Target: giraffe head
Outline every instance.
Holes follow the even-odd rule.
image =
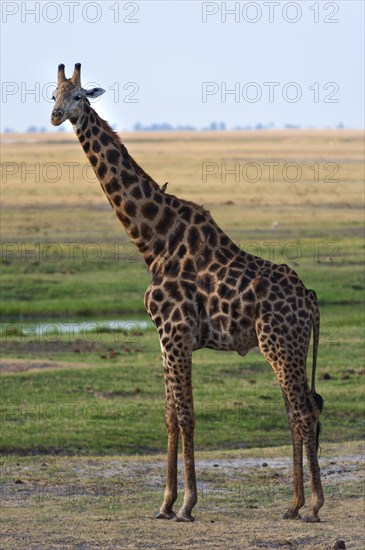
[[[62,63],[58,67],[58,80],[57,87],[53,94],[52,99],[56,102],[51,115],[51,122],[55,127],[61,124],[67,119],[74,123],[82,113],[89,97],[95,98],[101,95],[106,91],[101,88],[95,88],[88,90],[82,88],[80,79],[81,63],[76,63],[72,77],[68,80],[65,76],[65,67]]]

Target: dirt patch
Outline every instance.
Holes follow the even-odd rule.
[[[60,368],[74,368],[89,367],[88,363],[77,363],[57,361],[49,360],[47,361],[37,360],[6,359],[0,361],[0,373],[13,373],[26,372],[31,370],[36,371],[47,369]]]
[[[48,342],[27,342],[11,341],[3,343],[1,347],[0,372],[9,374],[22,372],[42,370],[58,368],[81,368],[90,367],[90,360],[100,361],[100,359],[109,360],[117,359],[123,354],[131,352],[142,352],[143,350],[139,342],[132,342],[128,343],[128,347],[121,345],[110,347],[110,342],[92,342],[81,339],[77,339],[71,342],[66,342],[59,340]],[[62,361],[65,354],[71,354],[76,359],[80,357],[81,361]],[[24,359],[19,359],[20,355],[25,355],[30,358]],[[83,362],[82,361],[87,355],[87,361]],[[10,357],[15,355],[18,357]]]
[[[341,448],[334,445],[325,446],[320,460],[326,501],[321,513],[322,522],[318,524],[306,524],[300,521],[284,521],[282,514],[291,498],[291,461],[288,456],[289,448],[269,449],[255,449],[242,451],[197,453],[198,503],[195,509],[196,521],[192,525],[152,520],[152,513],[158,509],[164,490],[165,462],[161,455],[154,457],[15,457],[2,459],[2,520],[3,534],[1,548],[36,549],[56,548],[69,549],[195,549],[210,548],[217,549],[248,550],[284,548],[303,550],[327,550],[333,548],[336,540],[344,540],[347,549],[364,549],[365,541],[362,513],[362,459],[360,443],[346,444],[347,454],[340,454]],[[179,463],[179,505],[182,500],[182,467]]]
[[[92,342],[80,339],[77,339],[69,342],[61,340],[57,338],[52,341],[45,341],[41,339],[38,341],[27,340],[21,336],[19,339],[10,340],[1,344],[2,355],[17,353],[20,354],[36,354],[40,355],[62,353],[97,353],[107,349],[107,346],[100,342]]]

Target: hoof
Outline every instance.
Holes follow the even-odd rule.
[[[301,515],[299,513],[295,513],[290,511],[288,511],[283,515],[283,519],[301,520]]]
[[[160,511],[153,515],[154,520],[155,519],[161,519],[168,520],[173,519],[177,516],[176,515],[173,511],[166,513],[168,512],[162,512]]]
[[[181,515],[177,514],[173,519],[178,522],[194,522],[195,520],[195,518],[193,516],[185,514],[186,515]]]
[[[314,516],[310,515],[311,516],[307,516],[303,517],[302,521],[306,523],[319,523],[321,521],[319,517],[318,516]]]

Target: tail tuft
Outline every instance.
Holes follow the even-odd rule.
[[[314,391],[313,396],[315,401],[317,406],[318,406],[320,413],[323,411],[324,401],[324,400],[321,395],[315,392]],[[319,437],[321,430],[321,424],[319,420],[317,421],[316,438],[316,449],[318,453],[319,443]]]
[[[324,411],[323,410],[324,400],[321,395],[315,392],[313,395],[315,401],[318,407],[320,412]]]

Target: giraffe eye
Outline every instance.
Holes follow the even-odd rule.
[[[74,98],[76,100],[81,100],[82,96],[81,94],[77,94]]]
[[[51,99],[54,101],[56,100],[55,96],[53,94]]]

